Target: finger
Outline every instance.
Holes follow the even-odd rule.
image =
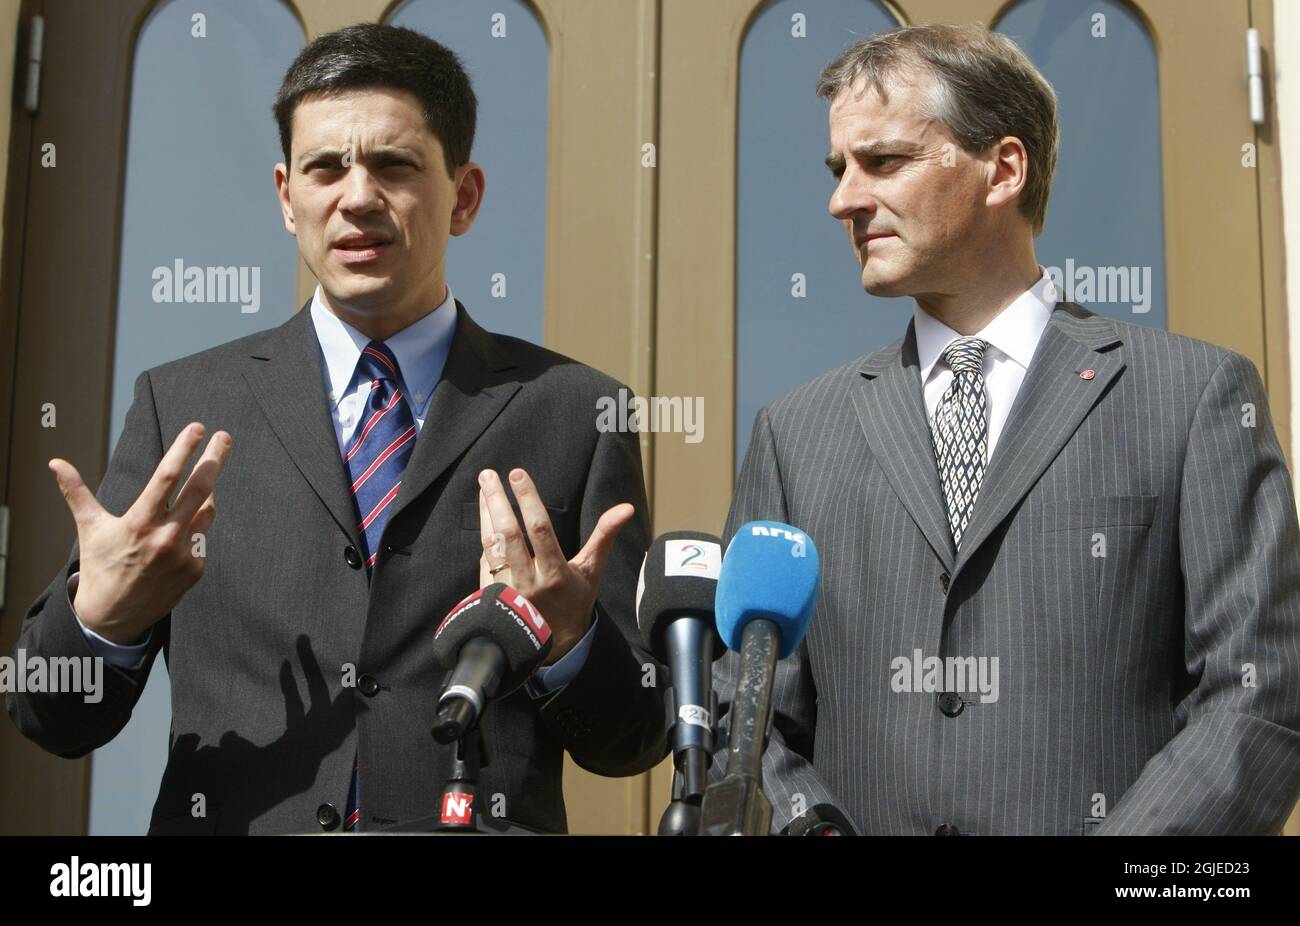
[[[535,558],[535,567],[547,573],[552,573],[562,568],[568,562],[558,542],[548,513],[533,482],[524,469],[518,468],[510,472],[511,488],[518,502],[525,527]]]
[[[499,540],[499,536],[495,531],[488,506],[486,496],[481,486],[478,493],[478,501],[480,528],[480,541],[486,557],[495,557],[498,562],[504,559],[504,549]]]
[[[55,477],[60,491],[72,514],[76,523],[80,525],[104,513],[105,510],[85,484],[75,466],[60,458],[53,458],[46,464]]]
[[[210,494],[196,514],[190,525],[190,537],[192,541],[195,534],[206,534],[210,528],[215,518],[215,494]]]
[[[198,509],[211,494],[233,443],[230,436],[225,430],[213,433],[204,452],[187,479],[171,509],[170,518],[180,523],[189,523]]]
[[[139,506],[140,512],[151,520],[158,520],[166,516],[167,502],[184,473],[185,465],[204,435],[204,428],[201,423],[193,422],[182,430],[165,454],[133,507]]]
[[[480,588],[499,581],[510,584],[511,577],[508,566],[498,569],[506,562],[504,541],[502,535],[493,529],[492,521],[485,494],[481,488],[478,493],[481,543],[483,547],[483,553],[480,559]]]
[[[507,498],[504,487],[494,470],[484,470],[480,475],[480,485],[485,496],[494,531],[504,548],[505,561],[510,567],[513,581],[525,580],[532,575],[531,557],[525,545],[523,535]]]
[[[593,583],[598,584],[613,544],[618,534],[635,514],[635,507],[629,503],[620,503],[602,514],[586,544],[572,562],[574,566],[585,574]]]

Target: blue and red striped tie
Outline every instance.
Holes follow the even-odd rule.
[[[358,376],[371,387],[362,419],[358,424],[344,458],[351,477],[351,492],[358,518],[365,565],[368,575],[376,561],[384,528],[401,484],[402,475],[414,449],[417,433],[415,420],[401,390],[400,372],[396,358],[382,341],[372,340],[362,351],[358,364]],[[359,790],[355,759],[344,828],[355,830],[360,821]]]

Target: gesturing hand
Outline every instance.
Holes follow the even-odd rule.
[[[215,432],[170,509],[167,502],[184,472],[185,464],[204,436],[203,424],[195,422],[183,429],[164,456],[140,496],[120,518],[102,507],[72,464],[56,457],[48,463],[76,523],[80,556],[80,574],[73,606],[83,625],[111,641],[129,645],[170,612],[204,572],[204,557],[193,555],[194,535],[207,533],[215,516],[214,486],[231,445],[230,435],[223,431]]]
[[[499,581],[510,585],[536,606],[553,631],[553,647],[545,664],[552,664],[570,650],[589,628],[603,570],[614,541],[622,527],[636,514],[630,503],[620,503],[602,514],[586,544],[573,559],[567,561],[558,543],[550,518],[530,476],[518,467],[510,472],[511,487],[518,502],[533,554],[529,550],[502,483],[494,470],[483,470],[479,475],[479,508],[481,540],[484,552],[480,562],[481,587]],[[491,569],[504,566],[493,575]]]

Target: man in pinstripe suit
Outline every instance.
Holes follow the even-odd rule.
[[[865,832],[909,834],[1271,833],[1279,830],[1300,794],[1300,546],[1293,489],[1256,368],[1243,356],[1203,342],[1109,319],[1062,300],[1034,256],[1033,239],[1042,229],[1058,140],[1054,93],[1011,40],[975,28],[924,26],[868,37],[825,68],[818,93],[830,101],[830,168],[839,181],[829,206],[855,244],[865,291],[915,299],[914,319],[899,341],[804,385],[759,411],[723,539],[748,520],[771,517],[799,526],[818,543],[823,569],[819,605],[804,644],[778,671],[774,728],[763,779],[778,827],[821,804],[836,804]],[[729,656],[720,671],[723,701],[734,691],[735,661]],[[994,677],[993,695],[971,681]]]

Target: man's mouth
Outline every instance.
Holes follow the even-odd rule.
[[[897,237],[895,233],[881,232],[872,232],[872,233],[855,236],[854,240],[857,247],[860,248],[866,245],[870,242],[893,239]]]
[[[391,245],[391,240],[385,237],[376,235],[356,235],[344,237],[335,242],[332,249],[347,263],[356,263],[376,259],[385,253]]]
[[[335,241],[334,246],[346,249],[354,249],[390,243],[390,239],[382,235],[349,235]]]

